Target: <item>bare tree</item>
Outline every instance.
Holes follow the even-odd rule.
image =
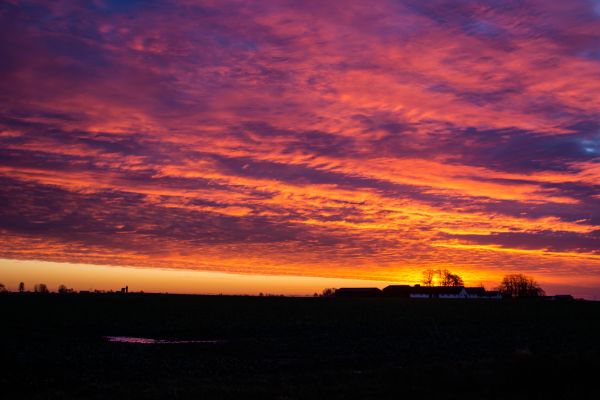
[[[434,283],[434,278],[437,272],[436,270],[431,269],[427,269],[422,272],[423,277],[421,281],[421,283],[425,286],[431,287]]]
[[[58,287],[58,293],[63,294],[69,293],[73,293],[74,291],[73,289],[69,288],[67,288],[64,284],[60,284]]]
[[[322,296],[325,297],[330,297],[334,295],[336,290],[335,288],[327,288],[322,291]]]
[[[511,274],[504,277],[498,289],[503,295],[514,298],[535,297],[545,296],[545,292],[533,278],[520,274]]]
[[[48,293],[49,291],[46,284],[42,283],[34,285],[34,292],[39,293]]]
[[[463,279],[457,274],[455,274],[446,269],[441,270],[427,269],[422,272],[423,276],[421,283],[425,286],[464,286]]]
[[[24,282],[20,282],[18,287],[18,291],[21,293],[23,293],[25,290],[25,286]]]
[[[460,286],[464,286],[464,283],[461,277],[457,274],[455,274],[446,269],[440,271],[440,285],[443,286],[451,286],[455,287]]]

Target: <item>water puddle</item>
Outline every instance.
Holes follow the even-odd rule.
[[[140,337],[118,336],[104,336],[103,338],[110,342],[137,344],[153,345],[160,344],[215,344],[224,343],[224,340],[182,340],[162,339],[144,338]]]

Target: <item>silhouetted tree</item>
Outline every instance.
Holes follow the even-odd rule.
[[[39,293],[48,293],[49,291],[46,284],[42,283],[34,285],[34,292]]]
[[[25,286],[24,282],[20,282],[18,287],[18,291],[21,293],[23,293],[25,290]]]
[[[511,274],[504,277],[498,289],[503,295],[514,298],[535,297],[544,296],[545,292],[533,278],[520,274]]]
[[[0,293],[4,293],[8,291],[7,290],[4,284],[2,283],[0,283]]]
[[[440,271],[440,285],[443,286],[451,286],[455,287],[460,286],[464,286],[464,283],[462,279],[459,275],[451,273],[449,270],[445,269]]]
[[[421,281],[421,283],[425,286],[433,286],[434,280],[435,274],[436,276],[436,271],[432,269],[427,269],[422,272],[423,277]]]
[[[336,289],[334,288],[327,288],[322,291],[322,296],[325,297],[330,297],[334,295]]]
[[[60,284],[58,288],[58,293],[63,294],[69,293],[73,293],[74,291],[73,289],[69,288],[67,288],[64,284]]]
[[[461,277],[457,274],[455,274],[446,269],[440,270],[427,269],[422,272],[423,276],[421,281],[424,286],[464,286],[464,283]]]

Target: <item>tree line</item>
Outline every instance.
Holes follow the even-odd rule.
[[[44,294],[46,293],[50,293],[48,286],[44,283],[38,283],[33,286],[33,293],[40,293]],[[62,294],[67,293],[75,293],[74,289],[70,288],[63,284],[59,284],[57,292]],[[18,286],[18,293],[22,293],[26,292],[25,282],[20,282]],[[5,293],[9,291],[4,284],[0,282],[0,293]]]
[[[537,282],[531,277],[526,276],[522,274],[511,274],[504,276],[499,286],[495,288],[504,296],[512,298],[539,297],[544,296],[545,292]],[[464,286],[464,280],[457,274],[455,274],[446,269],[441,269],[437,270],[431,269],[427,269],[422,272],[422,276],[421,283],[425,286],[449,286],[453,287],[460,286]]]
[[[510,298],[532,298],[545,296],[545,292],[537,282],[531,277],[526,276],[522,274],[509,274],[504,276],[500,284],[494,289],[501,293],[503,297]],[[422,272],[422,277],[420,284],[427,287],[459,287],[464,286],[464,281],[461,276],[446,269],[427,269]],[[315,293],[314,296],[318,296],[329,297],[335,295],[336,288],[326,288],[319,294]]]
[[[423,276],[421,283],[425,286],[431,287],[434,286],[449,286],[453,287],[464,286],[463,279],[457,274],[455,274],[446,269],[441,269],[437,270],[431,269],[427,269],[422,272]]]

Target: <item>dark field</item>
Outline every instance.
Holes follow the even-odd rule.
[[[0,376],[0,397],[6,398],[40,399],[53,398],[261,398],[445,398],[594,398],[600,372],[600,303],[593,302],[424,300],[249,297],[153,295],[12,295],[0,295],[0,358],[4,371]],[[167,344],[153,345],[109,343],[101,337],[121,335],[165,339],[221,339],[227,342],[216,344]]]

